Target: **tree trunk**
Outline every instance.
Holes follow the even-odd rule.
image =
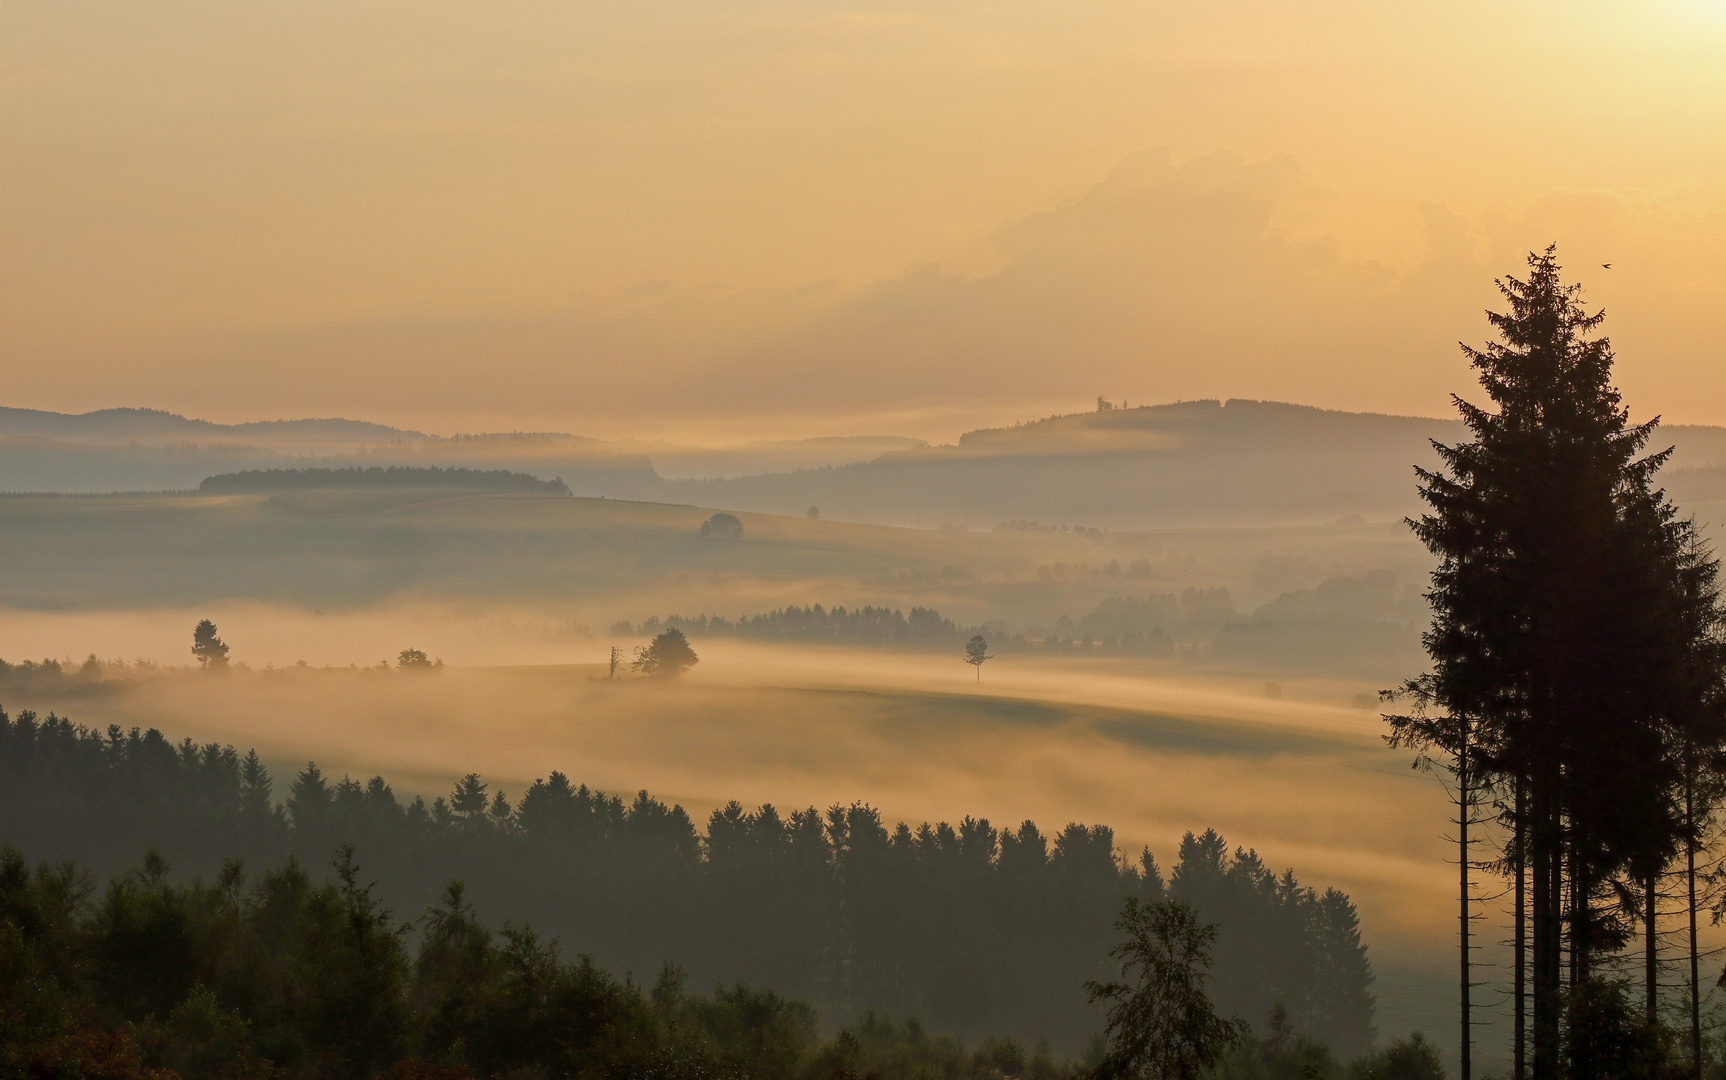
[[[1514,955],[1513,996],[1514,1000],[1513,1040],[1513,1080],[1527,1080],[1527,914],[1526,910],[1527,846],[1527,790],[1525,781],[1519,777],[1516,782],[1515,799],[1515,823],[1513,839],[1514,891],[1515,912],[1513,937]]]
[[[1696,864],[1696,825],[1694,811],[1694,761],[1686,760],[1685,790],[1687,907],[1688,911],[1689,1007],[1690,1016],[1691,1074],[1694,1080],[1700,1080],[1702,1069],[1702,1044],[1699,999],[1699,963],[1697,923]]]
[[[1567,918],[1570,950],[1568,980],[1568,990],[1572,992],[1589,977],[1591,958],[1591,943],[1588,939],[1589,894],[1590,889],[1577,853],[1586,849],[1586,838],[1575,835],[1573,823],[1565,850],[1569,856],[1568,895],[1569,910]]]
[[[1533,949],[1533,1040],[1532,1066],[1533,1080],[1556,1080],[1559,1070],[1558,1020],[1560,961],[1560,903],[1559,874],[1550,795],[1536,790],[1532,798],[1533,809],[1530,832],[1533,873],[1532,921]]]
[[[1471,1080],[1471,1015],[1470,997],[1471,983],[1469,905],[1470,893],[1469,823],[1471,808],[1469,765],[1469,723],[1465,718],[1460,721],[1460,743],[1457,754],[1459,851],[1460,1039],[1460,1080]]]
[[[1658,980],[1657,921],[1657,872],[1651,869],[1646,876],[1643,919],[1644,923],[1645,969],[1645,1005],[1646,1021],[1651,1030],[1658,1021]]]

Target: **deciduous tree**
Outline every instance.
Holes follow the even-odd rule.
[[[1237,1019],[1225,1019],[1215,1011],[1205,988],[1217,928],[1200,924],[1193,908],[1176,900],[1143,903],[1136,897],[1127,898],[1117,927],[1128,938],[1110,953],[1120,961],[1124,982],[1086,983],[1092,1000],[1110,1000],[1106,1030],[1108,1051],[1096,1074],[1103,1080],[1193,1080],[1209,1071],[1245,1033],[1245,1025]]]
[[[699,658],[680,629],[673,627],[658,634],[650,644],[637,649],[637,656],[631,665],[633,669],[646,676],[662,678],[675,678],[699,663]]]

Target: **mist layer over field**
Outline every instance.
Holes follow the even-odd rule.
[[[278,797],[309,760],[331,775],[384,776],[402,795],[438,796],[471,771],[514,798],[553,770],[610,793],[649,791],[700,820],[729,801],[791,809],[870,802],[890,821],[1033,820],[1049,831],[1073,821],[1110,826],[1125,857],[1147,847],[1169,868],[1183,832],[1212,828],[1312,886],[1344,888],[1357,902],[1378,977],[1379,1027],[1388,1035],[1446,1024],[1454,888],[1442,788],[1384,745],[1375,692],[1418,671],[1426,559],[1400,522],[1348,520],[1308,527],[1112,531],[1024,522],[989,531],[911,529],[742,513],[742,538],[716,542],[698,532],[711,509],[590,499],[405,492],[255,496],[18,497],[0,502],[0,658],[52,658],[69,674],[93,654],[95,675],[35,678],[15,668],[0,684],[6,709],[55,710],[89,726],[158,727],[171,738],[255,747],[275,772]],[[739,619],[789,604],[938,610],[956,637],[888,648],[748,638]],[[627,656],[668,616],[723,615],[730,627],[689,633],[702,662],[678,684],[605,680],[611,647]],[[211,617],[232,647],[236,670],[217,676],[186,670],[192,624]],[[981,626],[994,644],[980,681],[960,659],[963,636]],[[419,675],[390,664],[403,649],[420,649],[447,666]]]
[[[448,669],[427,676],[369,670],[294,669],[209,676],[189,672],[102,683],[69,694],[12,693],[7,707],[55,708],[88,725],[158,726],[172,737],[256,747],[272,765],[280,788],[310,759],[331,775],[386,776],[403,795],[446,793],[454,778],[473,770],[513,797],[555,768],[593,787],[626,794],[642,788],[685,807],[697,821],[728,801],[793,808],[865,801],[891,820],[956,822],[969,814],[1005,827],[1029,818],[1051,829],[1073,821],[1111,825],[1129,858],[1146,846],[1168,867],[1183,831],[1211,828],[1320,887],[1339,886],[1355,897],[1380,976],[1381,1027],[1391,1031],[1436,1024],[1450,882],[1438,833],[1445,811],[1441,790],[1382,745],[1377,714],[1344,703],[1360,685],[1323,680],[1288,683],[1273,700],[1260,682],[1185,674],[1156,663],[1019,658],[987,665],[980,688],[957,658],[699,641],[703,662],[683,683],[607,682],[600,664]]]

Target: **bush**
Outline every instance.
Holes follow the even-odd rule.
[[[700,536],[723,539],[738,539],[743,535],[743,526],[739,519],[728,513],[721,512],[715,514],[701,525]]]
[[[1349,1080],[1445,1080],[1445,1073],[1438,1049],[1421,1032],[1414,1032],[1405,1039],[1397,1040],[1354,1061],[1349,1068]]]

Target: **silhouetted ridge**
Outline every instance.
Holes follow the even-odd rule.
[[[571,490],[560,479],[542,480],[524,473],[506,471],[432,467],[369,467],[248,470],[209,477],[200,482],[199,490],[208,493],[256,493],[288,490],[335,489],[419,488],[520,492],[569,495]]]
[[[64,438],[125,439],[171,438],[186,439],[206,438],[264,437],[293,441],[337,440],[375,442],[424,437],[421,433],[377,423],[339,418],[314,418],[222,424],[157,409],[125,407],[104,409],[78,414],[0,406],[0,435],[29,435]]]

